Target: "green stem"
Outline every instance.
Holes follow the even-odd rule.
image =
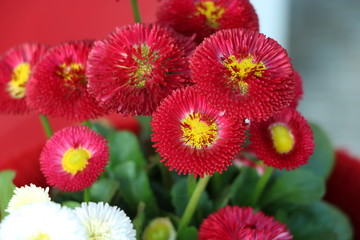
[[[196,186],[197,179],[196,176],[195,178],[193,174],[189,174],[188,177],[188,189],[187,187],[188,192],[188,196],[190,197],[194,190]]]
[[[271,167],[266,167],[265,173],[263,174],[257,183],[251,197],[251,206],[255,207],[258,202],[259,198],[261,195],[266,185],[272,174],[274,169]]]
[[[189,223],[196,209],[199,202],[200,198],[208,183],[210,178],[210,176],[206,175],[204,177],[199,180],[194,191],[193,192],[191,197],[187,205],[179,224],[178,231],[179,231],[186,227]]]
[[[45,131],[47,138],[50,139],[53,134],[53,133],[50,123],[48,119],[45,115],[39,115],[39,116],[41,120],[41,122]]]
[[[92,129],[93,126],[91,122],[89,121],[86,121],[82,122],[82,125],[87,126]]]
[[[136,23],[141,23],[141,18],[139,10],[139,6],[138,5],[137,0],[131,0],[132,9],[133,11],[134,19]]]
[[[85,202],[87,203],[90,202],[90,189],[89,188],[85,188],[83,191],[83,195],[84,201]]]

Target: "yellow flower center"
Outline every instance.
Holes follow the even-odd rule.
[[[7,90],[13,98],[19,99],[24,97],[25,96],[26,84],[29,78],[30,72],[30,67],[29,63],[21,63],[15,67],[11,76],[11,80],[9,81]]]
[[[218,128],[216,123],[212,120],[205,118],[202,114],[196,113],[191,113],[186,118],[181,121],[181,129],[183,133],[182,141],[186,144],[190,146],[198,149],[202,149],[206,148],[214,143],[218,138]]]
[[[66,63],[62,63],[62,64],[58,66],[57,74],[62,77],[64,81],[64,85],[67,86],[71,87],[75,89],[76,88],[80,85],[85,85],[87,84],[85,74],[85,69],[82,64],[78,63],[72,63],[68,64]]]
[[[43,233],[41,233],[35,236],[30,237],[29,240],[50,240],[50,239],[49,235],[45,233],[45,234]]]
[[[253,56],[249,54],[246,58],[242,59],[240,63],[234,55],[230,56],[223,62],[224,66],[228,69],[231,75],[230,76],[229,83],[233,88],[237,90],[237,89],[241,91],[239,92],[244,95],[244,94],[248,93],[249,89],[248,84],[245,80],[248,76],[252,75],[258,77],[262,77],[263,72],[267,69],[263,62],[255,63],[254,64]]]
[[[222,7],[215,5],[216,4],[212,1],[205,1],[201,2],[198,2],[196,6],[196,8],[198,12],[197,14],[201,14],[205,16],[206,18],[206,24],[216,29],[216,27],[217,29],[219,24],[217,20],[222,16],[225,11],[226,10]]]
[[[88,164],[88,160],[91,158],[91,153],[85,148],[80,147],[76,149],[72,148],[71,148],[66,151],[62,158],[62,166],[65,171],[74,175],[78,172],[83,170],[86,166]]]
[[[139,49],[139,47],[137,46],[133,48],[141,50],[140,51],[141,55],[141,58],[139,58],[134,55],[133,54],[133,58],[137,63],[138,65],[135,72],[131,73],[131,78],[129,82],[128,83],[133,86],[137,88],[141,88],[145,86],[146,81],[148,77],[152,72],[152,70],[154,67],[150,62],[150,58],[155,56],[155,53],[154,53],[150,55],[150,48],[147,44],[142,44]]]
[[[277,152],[281,154],[290,152],[293,148],[294,144],[294,138],[289,128],[286,126],[282,124],[275,124],[271,126],[270,127],[271,135],[273,143],[273,145]]]

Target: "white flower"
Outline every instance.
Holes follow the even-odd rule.
[[[45,189],[40,187],[36,187],[34,184],[30,184],[30,186],[24,186],[20,188],[16,188],[14,191],[14,194],[10,201],[6,210],[9,214],[10,213],[16,210],[20,207],[27,204],[37,202],[47,202],[51,201],[51,200],[48,193],[49,189],[47,188]]]
[[[89,236],[89,240],[136,240],[136,232],[133,227],[132,223],[128,216],[123,211],[116,207],[110,206],[109,204],[101,202],[99,203],[82,203],[81,207],[75,208],[75,212],[80,219],[87,230]]]
[[[8,215],[0,224],[0,240],[59,240],[86,240],[87,236],[85,228],[72,210],[53,202],[36,202],[34,203],[26,204]]]

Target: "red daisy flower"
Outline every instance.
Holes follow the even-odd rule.
[[[94,97],[89,94],[87,90],[87,80],[85,76],[87,58],[92,46],[92,41],[80,41],[78,42],[67,42],[49,49],[48,53],[41,59],[34,70],[32,77],[27,89],[27,102],[29,106],[42,114],[48,115],[54,117],[62,117],[71,120],[78,120],[80,121],[95,118],[106,113],[99,105],[96,101]]]
[[[187,54],[191,53],[190,49],[195,47],[191,40],[183,37],[179,37],[170,29],[162,27],[158,25],[134,24],[134,25],[118,28],[105,40],[96,42],[93,49],[90,54],[89,58],[87,75],[89,79],[89,86],[90,90],[102,104],[111,110],[126,114],[145,115],[151,115],[163,99],[175,89],[183,87],[189,83],[189,72]]]
[[[47,49],[46,45],[31,43],[25,43],[9,50],[0,58],[0,111],[4,113],[19,114],[27,113],[29,110],[27,106],[25,93],[30,75],[33,70],[34,66],[45,53]]]
[[[227,206],[217,211],[217,212],[210,215],[204,220],[199,229],[199,240],[231,240],[235,239],[244,240],[291,240],[293,237],[286,228],[286,226],[277,221],[272,217],[267,216],[260,212],[254,213],[253,209],[249,207],[245,207],[241,208],[237,206]]]
[[[200,175],[202,178],[205,174],[211,175],[216,171],[221,173],[227,166],[231,164],[236,153],[240,152],[245,136],[245,126],[238,121],[232,118],[225,112],[221,112],[208,103],[204,97],[198,95],[192,86],[182,90],[177,90],[170,96],[163,101],[157,110],[153,115],[153,119],[151,123],[153,131],[152,138],[152,142],[157,142],[154,146],[163,158],[161,161],[165,163],[166,166],[170,166],[170,170],[174,169],[180,174],[189,174]]]
[[[281,169],[286,168],[287,170],[296,168],[307,163],[314,150],[314,147],[312,131],[309,125],[302,115],[294,109],[289,108],[279,114],[275,115],[265,122],[255,122],[250,124],[250,139],[252,147],[259,159],[263,161],[266,165]]]
[[[294,98],[290,105],[290,107],[295,108],[297,108],[298,105],[300,100],[302,100],[303,94],[303,88],[301,75],[296,71],[294,71],[294,77],[295,85],[294,94]]]
[[[220,107],[226,106],[236,114],[243,118],[256,119],[254,120],[266,119],[290,104],[293,99],[294,82],[292,65],[286,51],[277,42],[270,38],[266,38],[263,34],[252,31],[237,29],[221,30],[205,40],[195,51],[190,61],[190,66],[193,76],[193,80],[198,86],[202,92],[209,96],[216,95],[221,95],[224,99]]]
[[[40,159],[41,170],[45,176],[49,185],[57,187],[61,190],[73,192],[82,190],[92,185],[96,180],[100,173],[104,171],[109,158],[108,147],[104,138],[95,132],[84,126],[77,126],[75,127],[67,127],[55,133],[52,138],[48,140],[41,154]]]
[[[168,0],[162,2],[157,12],[157,16],[158,22],[163,23],[168,25],[176,31],[189,36],[196,34],[196,40],[199,44],[204,38],[209,36],[218,30],[223,29],[239,28],[250,29],[256,31],[259,29],[258,19],[254,8],[248,0]]]

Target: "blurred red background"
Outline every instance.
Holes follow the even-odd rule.
[[[53,45],[67,40],[98,39],[104,38],[118,26],[134,23],[130,2],[126,0],[95,0],[91,1],[85,0],[63,0],[59,1],[39,0],[0,0],[0,55],[4,54],[10,47],[26,42],[39,42]],[[12,116],[0,114],[0,169],[11,168],[19,169],[22,175],[16,177],[16,184],[21,185],[26,183],[27,179],[33,179],[33,183],[43,185],[44,181],[30,173],[39,168],[37,160],[46,138],[37,115],[33,114],[18,116]],[[140,9],[143,22],[153,22],[158,0],[139,0]],[[111,119],[121,128],[136,128],[136,122],[131,118],[124,119],[113,114]],[[54,129],[54,131],[72,123],[61,119],[50,119]]]

